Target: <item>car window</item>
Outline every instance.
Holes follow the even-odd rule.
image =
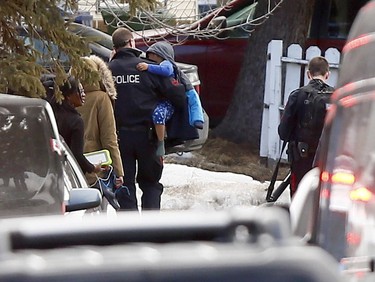
[[[67,160],[64,164],[64,184],[67,190],[69,191],[74,188],[80,187],[80,184],[76,174],[70,162],[68,161]]]
[[[49,185],[55,181],[52,176],[54,169],[55,153],[49,141],[53,138],[53,133],[48,116],[43,107],[35,106],[19,106],[15,107],[3,105],[0,108],[0,172],[0,205],[2,208],[14,205],[16,201],[18,206],[24,204],[33,204],[33,202],[27,200],[31,199],[42,190],[45,185]]]
[[[37,62],[38,64],[47,65],[52,65],[53,60],[57,60],[59,61],[63,64],[67,62],[68,64],[69,58],[65,53],[59,51],[59,49],[57,45],[51,42],[49,43],[43,40],[38,39],[34,38],[32,39],[26,35],[25,34],[21,37],[23,37],[24,43],[26,45],[30,45],[36,50],[40,53],[41,57],[37,57]]]
[[[344,40],[347,38],[350,29],[356,15],[360,8],[368,2],[368,0],[316,0],[314,15],[310,27],[309,38],[318,39]]]
[[[257,2],[256,2],[238,11],[227,17],[227,23],[228,27],[230,26],[234,26],[239,24],[248,22],[249,20],[253,19],[255,11],[257,4]]]
[[[66,190],[70,191],[73,188],[85,188],[89,187],[86,180],[85,176],[78,164],[69,148],[61,136],[60,135],[61,140],[61,144],[64,151],[65,156],[66,155],[63,167],[64,173],[64,182]]]
[[[340,0],[331,0],[330,10],[328,24],[328,37],[333,38],[343,38],[343,39],[347,38],[350,28],[358,11],[368,0],[350,0],[346,1]]]

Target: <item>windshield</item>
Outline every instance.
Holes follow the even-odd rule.
[[[22,206],[35,205],[35,202],[30,200],[39,193],[43,186],[47,184],[51,185],[52,180],[47,177],[50,169],[53,169],[52,158],[54,154],[52,151],[50,143],[53,136],[53,132],[47,114],[42,106],[10,106],[2,105],[0,108],[0,191],[1,195],[0,200],[1,215],[3,216],[7,211]]]

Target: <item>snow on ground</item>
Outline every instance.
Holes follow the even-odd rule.
[[[165,164],[161,182],[164,186],[164,192],[162,196],[161,207],[162,210],[184,210],[199,209],[218,210],[230,208],[236,206],[243,206],[258,205],[265,202],[266,190],[270,182],[262,183],[253,179],[252,177],[244,175],[226,172],[214,172],[178,164]],[[277,202],[284,203],[289,203],[289,191],[286,189]],[[276,187],[280,183],[276,183]]]
[[[255,180],[249,176],[227,172],[215,172],[179,164],[175,164],[165,163],[162,177],[160,182],[164,185],[164,190],[161,200],[161,210],[222,210],[231,208],[237,206],[254,206],[264,203],[269,183],[268,181],[263,183]],[[290,202],[289,191],[287,188],[279,198],[278,203],[282,204]],[[141,211],[141,191],[137,186],[137,194],[139,209]],[[109,204],[107,213],[112,216],[116,215],[115,211]],[[275,187],[279,185],[280,182],[276,182]]]

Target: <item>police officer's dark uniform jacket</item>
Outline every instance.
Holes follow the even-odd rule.
[[[312,167],[316,151],[318,146],[321,133],[324,124],[319,125],[321,129],[313,133],[306,132],[299,124],[303,118],[305,111],[305,101],[307,100],[308,94],[312,89],[323,92],[333,92],[334,89],[320,79],[312,79],[308,84],[292,92],[289,97],[278,128],[278,132],[281,140],[288,141],[288,148],[287,152],[291,166],[292,175],[291,176],[291,194],[293,195],[297,187],[296,187],[306,172],[310,170]],[[301,148],[299,148],[299,144],[305,145],[306,150],[305,155],[301,158]]]
[[[149,127],[153,110],[160,99],[165,98],[171,99],[172,103],[177,107],[181,106],[180,101],[181,97],[185,99],[180,93],[170,92],[170,78],[166,79],[161,79],[161,77],[147,72],[143,72],[136,70],[135,65],[146,60],[139,58],[141,51],[130,48],[121,48],[115,55],[109,65],[117,88],[118,96],[115,105],[115,115],[118,128],[128,128],[145,126]]]
[[[136,210],[137,206],[135,180],[135,174],[140,188],[143,192],[142,201],[142,209],[160,209],[160,198],[163,190],[163,186],[159,181],[161,177],[163,167],[161,158],[156,156],[156,139],[150,139],[150,128],[152,125],[151,115],[158,101],[164,97],[170,100],[175,106],[180,107],[180,102],[186,103],[186,99],[183,85],[174,85],[170,78],[155,75],[148,72],[141,72],[136,69],[136,66],[139,62],[146,61],[138,57],[142,53],[138,50],[124,47],[118,50],[109,64],[115,83],[118,95],[115,104],[115,115],[117,128],[119,132],[120,146],[121,155],[124,168],[124,183],[130,190],[130,199],[120,204],[122,209],[127,209]]]

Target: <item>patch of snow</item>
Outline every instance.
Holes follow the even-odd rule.
[[[261,183],[249,176],[227,172],[214,172],[184,165],[174,164],[165,164],[161,182],[164,186],[164,191],[162,196],[161,205],[161,210],[186,210],[195,209],[218,210],[230,208],[236,206],[251,206],[258,205],[265,202],[266,190],[270,182]],[[289,191],[286,189],[277,202],[281,203],[290,203]],[[275,184],[276,188],[280,182]]]

